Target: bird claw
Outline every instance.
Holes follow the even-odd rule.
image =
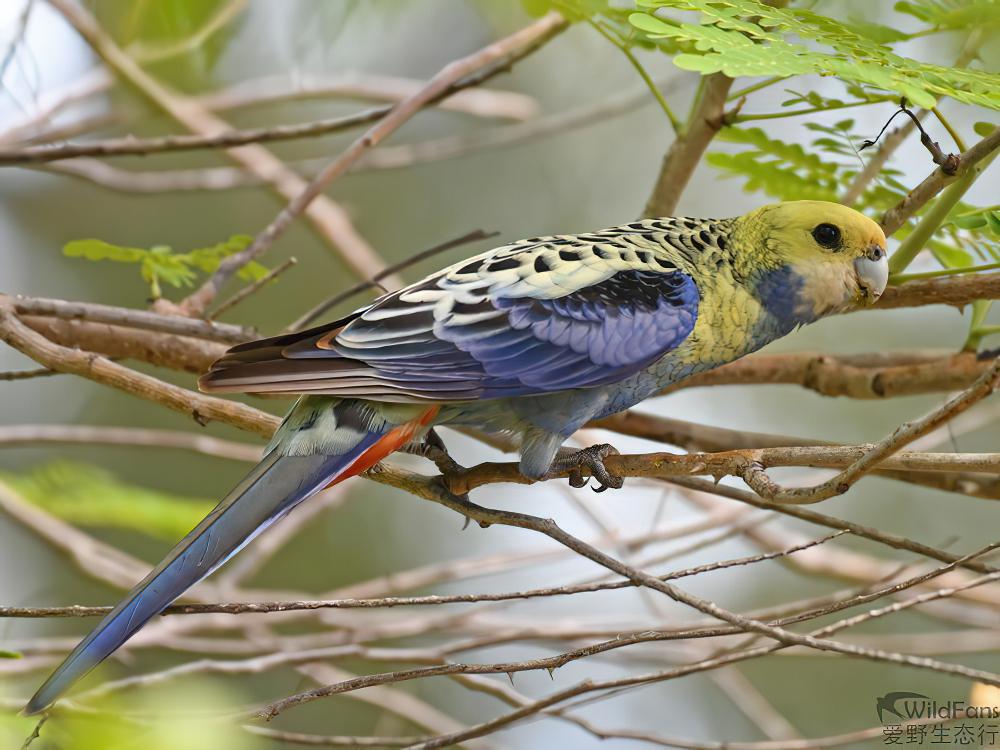
[[[587,486],[591,479],[597,480],[598,486],[593,488],[594,492],[601,493],[610,488],[617,489],[622,488],[625,479],[609,472],[604,464],[604,459],[610,455],[618,455],[619,451],[609,444],[597,444],[572,453],[562,458],[557,458],[552,467],[549,474],[557,474],[569,470],[568,481],[571,487],[580,488]]]
[[[423,457],[433,462],[441,473],[446,475],[457,473],[464,469],[451,457],[442,439],[433,429],[428,430],[421,442],[410,443],[402,448],[402,452]]]

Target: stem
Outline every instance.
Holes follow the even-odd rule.
[[[673,111],[648,73],[629,48],[626,40],[616,39],[603,25],[592,20],[588,20],[589,25],[593,28],[602,36],[621,51],[630,62],[650,91],[667,117],[675,134],[680,134],[682,124]]]
[[[867,105],[872,104],[881,103],[889,99],[878,99],[843,103],[839,105],[820,107],[815,107],[785,112],[739,115],[733,118],[735,123],[759,120],[773,120],[836,110]]]
[[[977,300],[972,303],[973,311],[970,323],[970,329],[967,338],[962,347],[962,351],[977,351],[982,338],[986,335],[1000,331],[1000,326],[984,326],[983,322],[987,316],[992,304],[991,300]]]
[[[748,86],[744,88],[732,93],[727,97],[727,101],[738,100],[744,96],[758,91],[771,86],[784,80],[784,77],[773,77]]]
[[[938,107],[932,107],[931,110],[940,123],[947,131],[960,151],[965,151],[967,148],[963,140],[957,131],[944,116]]]
[[[936,278],[940,277],[973,273],[992,270],[1000,269],[1000,262],[996,262],[977,266],[939,269],[933,271],[905,274],[894,275],[890,277],[890,283],[898,285],[912,280]]]

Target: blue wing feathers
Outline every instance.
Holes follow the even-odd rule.
[[[202,381],[207,390],[296,391],[307,381],[310,392],[374,396],[398,400],[461,400],[536,395],[557,390],[590,387],[619,381],[643,369],[680,344],[693,330],[700,296],[693,278],[675,269],[618,271],[597,282],[574,287],[566,280],[580,272],[593,273],[592,261],[600,256],[574,249],[577,266],[561,278],[568,292],[556,297],[519,296],[513,292],[525,288],[521,262],[510,256],[492,261],[490,267],[512,278],[507,284],[493,283],[488,294],[479,276],[436,276],[400,292],[389,295],[351,317],[295,336],[261,341],[259,361],[244,346],[233,358],[224,358]],[[470,269],[469,274],[484,272],[481,263]],[[555,271],[544,270],[540,276],[556,277]]]

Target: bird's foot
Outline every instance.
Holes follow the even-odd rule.
[[[610,455],[618,455],[619,451],[609,444],[598,444],[557,457],[548,472],[548,476],[556,476],[562,472],[569,471],[569,485],[575,488],[586,487],[592,477],[599,485],[594,488],[594,492],[602,492],[610,488],[618,489],[622,487],[625,479],[609,472],[604,463],[604,459]]]
[[[431,428],[425,435],[423,441],[419,443],[411,443],[404,447],[401,451],[426,458],[434,463],[443,475],[457,474],[465,469],[450,456],[444,443],[440,436]]]

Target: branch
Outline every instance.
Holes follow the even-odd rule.
[[[391,103],[350,115],[302,123],[229,131],[213,135],[188,135],[145,138],[125,137],[88,142],[0,148],[0,165],[35,164],[86,156],[146,155],[155,153],[228,147],[328,135],[375,121],[391,111]],[[347,97],[396,103],[413,94],[424,82],[409,78],[354,73],[344,75],[290,80],[286,75],[243,81],[225,89],[195,97],[194,102],[208,110],[222,111],[281,101],[329,97]],[[483,117],[526,121],[537,116],[538,105],[532,97],[515,92],[480,89],[463,89],[439,101],[436,105],[441,109]],[[0,142],[16,141],[31,128],[66,106],[110,87],[111,78],[103,71],[80,79],[69,91],[48,96],[53,101],[28,121],[0,134]],[[47,132],[41,136],[47,142],[60,139]],[[83,120],[84,125],[95,125],[97,121]]]
[[[397,103],[415,94],[425,85],[425,81],[419,79],[362,72],[352,72],[330,75],[297,74],[293,77],[286,75],[271,76],[242,81],[219,91],[201,95],[196,99],[203,106],[216,112],[279,102],[328,98],[345,98]],[[526,121],[533,119],[538,115],[539,105],[534,97],[519,92],[482,88],[459,90],[435,103],[438,109],[466,114],[474,117]]]
[[[322,136],[344,131],[379,120],[391,111],[392,105],[369,108],[354,114],[302,123],[236,130],[231,129],[209,134],[180,134],[138,139],[132,136],[80,143],[60,143],[0,148],[0,166],[18,166],[47,163],[82,157],[143,156],[154,154],[207,149],[224,149],[253,144],[277,142]]]
[[[526,54],[564,30],[568,24],[559,13],[550,13],[522,29],[472,54],[449,63],[419,91],[399,104],[349,146],[314,178],[304,189],[297,193],[271,223],[259,233],[246,249],[223,260],[219,267],[201,287],[180,304],[188,314],[199,314],[210,304],[221,288],[239,269],[268,250],[299,214],[338,177],[345,173],[364,153],[375,147],[426,106],[454,92],[459,83],[481,71],[500,64],[506,67],[519,54]]]
[[[176,334],[181,336],[202,338],[232,344],[242,343],[257,337],[257,332],[253,329],[235,325],[161,314],[129,308],[111,306],[94,303],[69,301],[57,299],[28,297],[19,295],[11,297],[0,294],[0,306],[11,305],[19,315],[40,316],[52,316],[67,320],[84,320],[144,330]]]
[[[129,369],[93,353],[69,349],[53,343],[21,322],[10,304],[0,302],[0,339],[50,369],[75,374],[157,403],[190,416],[201,424],[217,420],[232,424],[266,437],[271,435],[280,422],[279,418],[244,405],[240,403],[202,395]]]
[[[974,273],[908,281],[901,284],[888,286],[879,301],[874,305],[874,309],[889,309],[936,304],[945,304],[960,308],[979,299],[1000,299],[1000,273]]]
[[[510,592],[399,597],[355,598],[277,602],[243,602],[200,604],[175,604],[164,609],[162,615],[182,615],[218,613],[235,615],[249,613],[269,613],[331,609],[380,609],[407,606],[438,606],[451,604],[511,601],[622,589],[637,586],[631,579],[550,587]],[[696,566],[658,576],[661,580],[672,580],[779,558],[826,543],[848,532],[843,529],[831,534],[781,550]],[[91,606],[72,605],[55,607],[0,606],[0,618],[50,618],[103,616],[114,608],[107,606]]]
[[[200,339],[81,320],[65,320],[51,317],[25,316],[22,320],[24,324],[50,341],[72,349],[81,349],[102,354],[113,359],[134,359],[175,370],[199,374],[205,372],[227,349],[226,345]]]
[[[824,395],[876,399],[965,388],[991,364],[972,352],[907,351],[837,356],[806,352],[774,355],[753,355],[704,373],[698,374],[664,390],[664,394],[685,388],[754,383],[799,385]],[[21,297],[7,298],[0,295],[0,300],[8,299],[19,311],[58,315],[60,319],[25,314],[23,322],[56,343],[100,353],[112,358],[132,358],[171,368],[200,374],[222,355],[224,347],[192,336],[203,336],[234,343],[251,338],[251,331],[241,327],[143,311],[78,302]],[[959,304],[968,297],[979,298],[1000,294],[1000,273],[966,277],[915,281],[887,290],[888,308],[909,305],[922,295],[935,301]],[[400,262],[397,269],[451,245],[447,243]],[[119,326],[95,321],[120,321]],[[158,331],[184,332],[183,336]],[[305,324],[301,318],[294,326]]]
[[[770,355],[752,355],[712,370],[693,376],[663,390],[662,395],[686,388],[742,384],[787,384],[798,385],[826,396],[844,396],[857,399],[878,399],[965,388],[988,368],[992,362],[980,360],[974,352],[949,353],[932,351],[916,352],[902,351],[853,355],[830,355],[808,352]]]
[[[967,677],[1000,686],[1000,676],[963,666],[936,661],[931,659],[866,648],[808,635],[803,635],[729,611],[717,605],[616,560],[564,531],[552,520],[513,512],[489,509],[429,486],[424,497],[450,508],[483,525],[497,524],[531,530],[543,534],[580,555],[636,583],[664,594],[703,613],[724,621],[740,630],[760,633],[778,641],[777,646],[768,646],[768,650],[791,645],[798,645],[886,663],[899,664]],[[453,664],[360,677],[291,696],[267,705],[255,713],[258,718],[270,720],[291,707],[323,697],[370,686],[424,677],[460,673],[504,673],[520,669],[526,662],[483,665]],[[442,737],[422,746],[440,747],[482,735],[495,728],[497,719],[476,728]],[[567,699],[564,691],[543,701],[545,707]],[[507,715],[512,720],[528,714],[522,709]],[[583,685],[585,691],[595,689],[596,685],[588,680]],[[1000,578],[1000,572],[994,572],[983,578]],[[975,585],[988,582],[980,578]]]
[[[410,144],[388,145],[367,153],[355,163],[349,173],[354,174],[371,170],[396,169],[464,156],[471,153],[513,146],[533,139],[565,134],[570,130],[584,127],[625,113],[649,102],[648,91],[644,89],[606,97],[598,102],[567,111],[554,113],[525,122],[486,130],[434,138]],[[82,158],[48,165],[46,170],[81,178],[112,190],[149,193],[200,190],[223,190],[256,186],[266,183],[260,177],[238,167],[211,167],[196,169],[176,169],[152,171],[124,170],[98,160]],[[319,159],[307,159],[292,163],[296,170],[306,176],[315,174],[327,161]],[[678,79],[672,78],[656,83],[657,87],[667,92],[677,87]]]
[[[947,186],[971,174],[978,164],[991,155],[1000,145],[1000,127],[996,127],[993,132],[958,156],[958,162],[954,172],[948,173],[940,167],[936,168],[927,178],[916,187],[896,206],[885,213],[880,222],[886,236],[890,236],[906,223],[908,219],[916,213]]]
[[[665,479],[668,483],[734,500],[761,509],[769,510],[827,528],[848,530],[856,536],[868,539],[898,550],[906,550],[928,558],[951,564],[962,559],[960,557],[941,549],[924,544],[911,539],[805,508],[797,506],[776,504],[762,498],[753,492],[700,479],[684,477],[671,477]],[[993,572],[991,567],[977,561],[964,562],[960,566],[981,573]]]
[[[671,216],[675,212],[680,198],[711,141],[724,124],[724,110],[727,96],[734,80],[721,73],[715,73],[705,78],[701,95],[696,103],[686,128],[673,142],[663,160],[658,178],[644,211],[645,217]]]
[[[996,361],[972,386],[923,418],[902,425],[831,479],[812,487],[802,488],[783,488],[771,480],[761,464],[754,462],[741,477],[760,495],[773,502],[799,504],[818,502],[844,493],[860,478],[887,458],[918,438],[930,432],[993,393],[1000,378],[1000,361]]]
[[[132,447],[148,447],[187,450],[214,457],[250,462],[260,461],[261,455],[261,446],[243,443],[175,430],[162,430],[142,428],[47,424],[0,425],[0,447],[15,447],[32,445],[75,444],[91,446],[96,445],[108,445]]]
[[[293,255],[257,280],[247,285],[220,304],[205,317],[207,321],[212,322],[224,313],[261,289],[282,274],[297,264],[298,260]]]

